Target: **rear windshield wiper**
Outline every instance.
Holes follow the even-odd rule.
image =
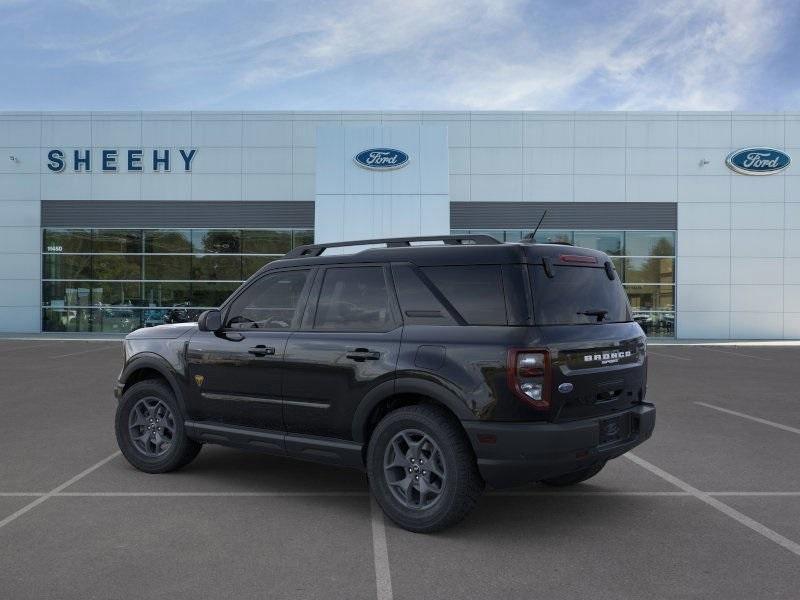
[[[597,318],[597,322],[602,322],[604,318],[605,318],[609,311],[602,309],[588,309],[590,310],[580,311],[576,314],[590,316],[594,316]]]

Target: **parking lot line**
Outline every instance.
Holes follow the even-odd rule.
[[[0,347],[0,353],[15,352],[23,351],[40,347],[44,346],[48,346],[52,345],[52,342],[43,343],[30,345],[26,346],[15,345],[8,348]]]
[[[92,352],[95,352],[103,350],[110,350],[115,346],[104,346],[97,348],[93,348],[81,351],[64,354],[51,356],[47,357],[52,359],[63,358],[73,356],[80,355]]]
[[[393,596],[389,563],[384,516],[382,510],[372,496],[370,500],[371,510],[371,519],[375,573],[377,596],[377,600],[392,600]]]
[[[366,497],[368,492],[333,491],[329,492],[62,492],[49,495],[60,497]]]
[[[696,404],[722,412],[736,416],[786,431],[797,434],[800,434],[800,429],[778,423],[749,415],[714,405],[703,402],[697,401],[694,403]]]
[[[704,349],[708,351],[726,354],[740,357],[751,358],[764,361],[770,361],[771,359],[755,355],[738,352],[723,350],[716,348],[712,348],[705,346],[699,346]]]
[[[0,528],[15,520],[68,487],[120,455],[122,453],[118,450],[70,479],[61,484],[44,495],[39,497],[2,520],[0,520]]]
[[[759,522],[745,515],[707,493],[703,492],[671,474],[641,458],[629,452],[623,456],[668,482],[687,492],[701,501],[712,507],[798,556],[800,556],[800,544],[793,541],[783,536]]]
[[[688,361],[692,360],[692,359],[671,354],[662,352],[658,352],[650,350],[648,350],[648,354],[667,357],[679,360]]]

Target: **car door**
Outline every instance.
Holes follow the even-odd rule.
[[[190,411],[193,419],[221,422],[225,424],[283,431],[282,396],[283,359],[287,341],[292,331],[298,328],[310,285],[312,269],[305,268],[268,272],[240,291],[223,312],[223,328],[216,332],[198,332],[189,341],[187,353],[190,386],[192,390]]]
[[[344,439],[350,439],[353,414],[364,395],[376,386],[394,379],[402,332],[402,326],[388,268],[383,265],[338,265],[320,269],[310,295],[309,305],[300,330],[291,335],[285,352],[284,421],[287,432]]]

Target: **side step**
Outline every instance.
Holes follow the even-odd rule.
[[[364,469],[362,454],[362,444],[334,438],[286,433],[286,432],[195,421],[186,421],[185,426],[188,436],[197,441],[268,453],[321,463],[331,464],[360,469]]]

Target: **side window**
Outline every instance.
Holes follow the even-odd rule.
[[[394,321],[391,313],[389,295],[383,267],[379,266],[369,267],[339,267],[327,269],[320,293],[313,329],[332,331],[386,331],[392,328]]]
[[[414,325],[454,325],[455,321],[447,310],[410,266],[396,265],[393,268],[393,276],[405,324]]]
[[[455,266],[427,267],[420,269],[441,292],[444,296],[470,325],[507,325],[507,313],[500,267],[495,265],[483,266]]]
[[[309,275],[309,270],[297,270],[266,275],[245,290],[232,304],[227,314],[226,327],[236,329],[264,329],[268,330],[289,329],[297,315],[298,307],[302,292]]]

